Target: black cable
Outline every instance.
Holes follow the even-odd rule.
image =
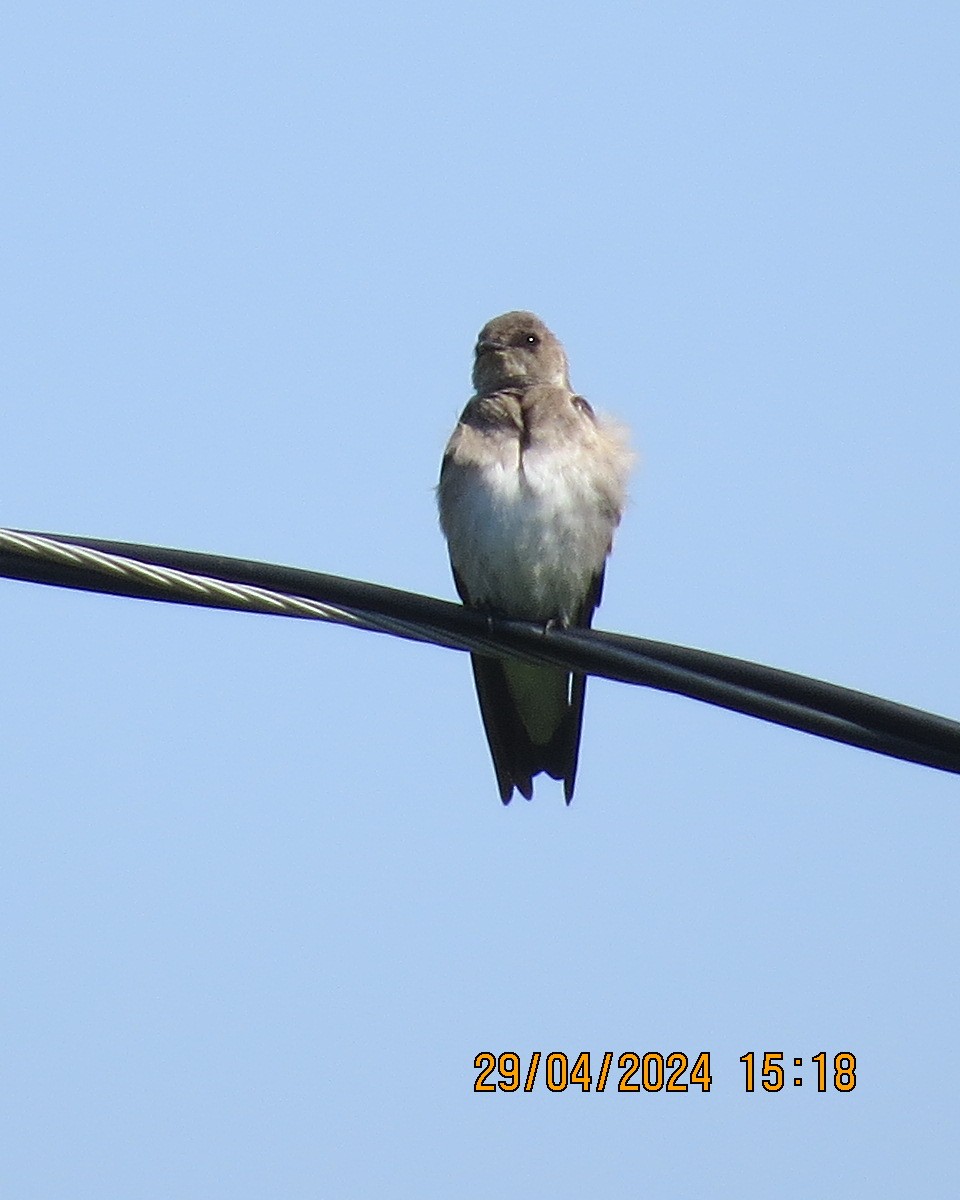
[[[23,539],[38,538],[65,547],[83,547],[135,561],[332,605],[358,616],[400,622],[400,628],[385,627],[383,631],[458,648],[514,655],[620,681],[672,692],[819,736],[960,775],[960,723],[897,703],[782,670],[705,651],[598,630],[545,629],[532,623],[489,618],[456,604],[387,587],[289,567],[182,550],[59,535],[21,533]],[[175,594],[158,583],[54,558],[41,557],[0,538],[0,576],[66,587],[172,602],[241,609],[245,606],[220,595]]]

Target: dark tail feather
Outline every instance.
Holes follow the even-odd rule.
[[[510,804],[515,786],[527,800],[532,799],[532,777],[540,769],[535,762],[535,749],[525,729],[506,681],[501,661],[495,658],[471,654],[471,659],[479,705],[503,804]]]
[[[563,782],[565,801],[569,806],[574,792],[582,727],[586,676],[575,674],[568,676],[569,698],[565,714],[549,742],[545,744],[533,743],[519,713],[503,669],[503,660],[486,656],[470,655],[482,719],[490,748],[502,802],[509,805],[515,787],[529,801],[532,797],[534,776],[542,771]],[[579,612],[570,624],[588,628],[602,595],[604,572],[602,567],[593,580]],[[470,598],[455,568],[453,572],[456,588],[465,605],[472,606]]]
[[[532,742],[507,682],[502,660],[485,656],[471,655],[472,663],[481,715],[490,748],[502,802],[509,804],[515,787],[528,800],[532,798],[534,776],[542,771],[563,782],[565,799],[568,805],[573,797],[582,724],[586,676],[572,675],[569,703],[564,717],[550,741],[544,744]]]
[[[558,735],[562,735],[565,749],[565,759],[562,777],[564,781],[564,795],[567,806],[571,803],[574,792],[582,728],[585,693],[587,676],[574,673],[571,680],[571,696],[570,709]]]

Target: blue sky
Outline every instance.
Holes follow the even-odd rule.
[[[577,390],[630,425],[640,458],[597,625],[771,663],[957,717],[958,478],[957,7],[945,4],[598,4],[224,5],[194,4],[13,5],[0,44],[3,176],[2,524],[262,558],[453,598],[432,492],[443,446],[469,391],[470,349],[482,323],[510,307],[535,309],[565,341]],[[959,781],[659,693],[594,681],[588,696],[577,796],[567,811],[559,786],[541,778],[533,802],[500,807],[465,655],[326,626],[93,596],[0,581],[3,831],[0,840],[4,1194],[37,1197],[582,1196],[941,1196],[956,1191]],[[712,1053],[710,1094],[473,1094],[474,1055],[481,1051]],[[745,1095],[741,1054],[802,1056],[803,1087]],[[817,1093],[811,1055],[855,1052],[858,1088]]]

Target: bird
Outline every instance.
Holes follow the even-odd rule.
[[[483,326],[476,343],[472,376],[475,392],[466,405],[444,451],[437,493],[440,524],[446,540],[456,590],[465,606],[487,614],[563,628],[589,627],[602,594],[606,562],[626,501],[627,483],[633,460],[625,428],[596,414],[586,399],[572,391],[566,354],[560,341],[534,313],[517,310],[496,317]],[[561,668],[473,653],[471,657],[477,695],[502,803],[509,804],[515,789],[529,801],[533,794],[533,777],[542,772],[562,782],[567,805],[574,795],[587,677]]]

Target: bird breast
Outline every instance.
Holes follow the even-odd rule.
[[[506,453],[482,464],[474,463],[463,483],[458,505],[444,514],[444,525],[450,548],[469,547],[469,554],[456,555],[453,564],[472,602],[522,619],[573,621],[609,551],[615,519],[604,502],[595,462],[586,449],[568,441],[554,446],[535,441],[521,452]]]

